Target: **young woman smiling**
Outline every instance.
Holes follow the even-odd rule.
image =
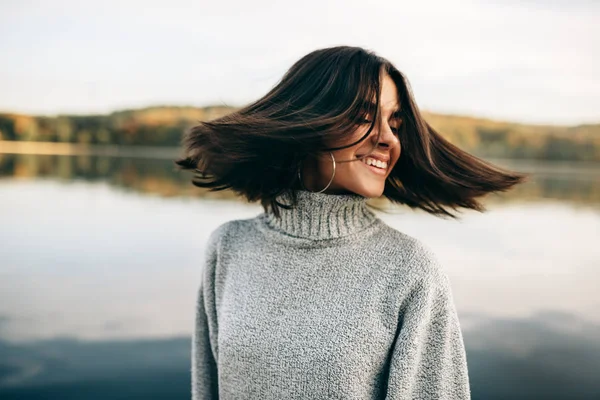
[[[270,92],[250,105],[218,119],[203,122],[186,132],[183,143],[185,155],[176,162],[182,168],[196,171],[193,184],[213,190],[229,189],[251,201],[260,201],[264,211],[252,218],[227,221],[212,232],[200,262],[203,268],[196,304],[191,367],[192,399],[470,399],[466,352],[448,277],[429,248],[420,241],[387,225],[371,210],[366,200],[383,196],[392,202],[450,217],[457,208],[484,210],[478,198],[490,192],[506,190],[523,180],[523,175],[500,169],[457,148],[442,137],[423,118],[412,97],[406,78],[388,60],[360,47],[340,46],[313,51],[296,62]]]

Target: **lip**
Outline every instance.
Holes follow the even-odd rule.
[[[390,157],[385,155],[372,153],[373,154],[368,155],[368,158],[373,158],[380,161],[385,162],[389,164]],[[357,159],[359,157],[362,157],[362,155],[357,155]]]
[[[388,163],[388,168],[384,169],[368,165],[361,161],[359,161],[360,163],[361,164],[372,172],[372,173],[385,177],[389,168],[389,164]]]

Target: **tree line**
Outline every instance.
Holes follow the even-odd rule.
[[[101,145],[179,146],[184,131],[201,121],[215,119],[236,109],[225,106],[193,107],[181,107],[163,106],[119,111],[104,115],[77,115],[35,116],[19,114],[0,113],[0,140],[54,142]],[[425,117],[430,124],[453,143],[466,150],[482,156],[501,158],[557,160],[600,161],[600,124],[593,124],[572,126],[531,125],[489,120],[478,118],[430,113],[426,112]]]

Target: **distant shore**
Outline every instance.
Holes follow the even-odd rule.
[[[46,142],[22,141],[0,141],[0,153],[13,154],[61,155],[68,156],[90,155],[97,156],[124,157],[147,158],[169,159],[176,158],[181,151],[180,147],[147,146],[131,145],[92,145],[68,143]]]
[[[40,116],[0,113],[0,141],[16,141],[24,144],[0,143],[0,153],[56,154],[73,155],[93,154],[112,156],[149,157],[159,158],[176,156],[187,132],[203,121],[213,121],[236,111],[231,107],[157,107],[123,110],[101,115],[74,115]],[[497,121],[473,117],[440,114],[423,112],[426,121],[447,140],[467,152],[497,159],[548,160],[595,162],[600,163],[600,124],[588,124],[572,126],[554,126],[523,124],[505,121]],[[172,148],[167,154],[165,148]]]

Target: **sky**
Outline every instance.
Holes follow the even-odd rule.
[[[280,80],[287,69],[302,56],[319,48],[341,45],[361,46],[388,59],[409,78],[418,106],[424,110],[538,124],[563,124],[600,123],[600,0],[526,0],[386,1],[328,0],[278,1],[271,0],[237,1],[130,0],[91,2],[72,0],[0,0],[0,111],[50,115],[104,113],[120,109],[162,105],[243,105],[261,97]]]

